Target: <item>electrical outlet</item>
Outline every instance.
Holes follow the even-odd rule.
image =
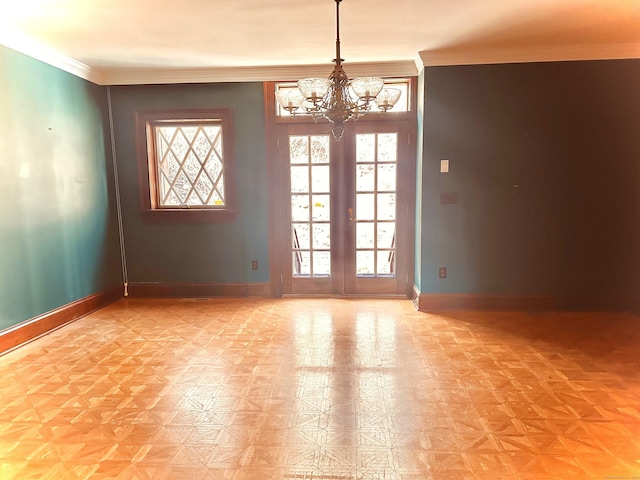
[[[440,267],[439,270],[439,278],[442,279],[446,278],[447,276],[447,271],[446,267]]]
[[[257,270],[259,269],[259,265],[257,260],[252,260],[251,262],[251,266],[252,270]]]

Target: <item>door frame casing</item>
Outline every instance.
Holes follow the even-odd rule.
[[[275,87],[278,82],[263,82],[266,154],[267,167],[269,226],[269,265],[270,289],[272,297],[281,297],[284,293],[284,256],[288,255],[289,245],[282,241],[284,230],[289,230],[290,219],[284,214],[280,200],[282,195],[283,180],[278,176],[281,159],[279,132],[281,124],[306,124],[311,125],[315,123],[310,116],[278,117],[276,111]],[[399,175],[398,182],[404,181],[403,186],[409,192],[408,212],[411,231],[415,232],[415,171],[417,128],[416,114],[417,82],[415,77],[407,77],[410,82],[409,112],[371,113],[362,122],[374,122],[378,120],[408,122],[409,138],[407,139],[410,156],[413,160],[403,174],[403,178]],[[415,249],[413,239],[414,235],[409,232],[403,245],[398,247],[403,249],[405,256],[406,287],[402,294],[410,298],[412,294]]]

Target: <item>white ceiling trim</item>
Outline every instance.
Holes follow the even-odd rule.
[[[466,51],[426,50],[419,52],[419,59],[424,67],[433,66],[488,64],[545,62],[560,61],[630,59],[640,58],[640,44],[614,44],[592,46],[580,45],[557,47],[542,47],[523,49],[505,49]],[[416,61],[420,70],[420,61]]]
[[[0,44],[18,52],[84,79],[97,84],[102,84],[102,76],[101,72],[83,63],[62,54],[14,30],[4,28],[0,30]]]
[[[3,30],[0,34],[0,44],[21,53],[89,81],[101,85],[127,85],[150,84],[240,82],[261,81],[284,81],[310,77],[327,77],[333,69],[333,64],[315,65],[267,66],[253,67],[228,67],[193,69],[97,69],[62,54],[18,32]],[[418,70],[415,61],[396,61],[394,62],[360,63],[348,63],[343,65],[350,77],[374,76],[391,77],[402,77],[417,76]]]
[[[0,44],[91,82],[101,85],[126,85],[149,84],[284,81],[316,76],[325,77],[329,75],[333,64],[243,67],[227,67],[192,69],[97,69],[62,54],[16,31],[4,28],[0,30]],[[345,63],[344,67],[350,77],[372,76],[393,77],[404,77],[415,76],[424,67],[435,66],[566,61],[628,59],[640,59],[640,44],[578,45],[559,47],[549,47],[470,50],[463,51],[447,50],[421,50],[414,60],[370,63]]]
[[[331,73],[333,66],[329,64],[323,65],[273,66],[251,67],[230,67],[195,69],[118,69],[104,71],[102,75],[102,84],[107,85],[162,84],[179,83],[241,82],[260,81],[291,81],[309,77],[327,77]],[[350,63],[344,64],[344,68],[350,77],[370,76],[393,77],[399,77],[416,76],[418,72],[414,61],[399,61],[397,62],[363,63]]]
[[[333,64],[315,65],[270,66],[252,67],[227,67],[196,69],[109,69],[99,70],[60,53],[18,32],[0,31],[0,44],[18,52],[99,85],[126,85],[149,84],[239,82],[260,81],[285,81],[316,76],[323,77],[328,76],[333,68]],[[362,63],[343,64],[350,77],[372,76],[393,77],[406,77],[418,75],[417,67],[415,61],[396,61],[394,62]]]

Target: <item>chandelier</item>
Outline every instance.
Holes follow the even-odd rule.
[[[354,121],[370,110],[373,101],[383,113],[392,108],[397,102],[401,93],[399,89],[391,88],[384,88],[384,80],[379,77],[362,77],[349,80],[342,66],[343,59],[340,54],[339,7],[342,0],[335,0],[336,6],[336,57],[333,61],[335,66],[329,78],[307,78],[297,81],[297,88],[279,89],[276,93],[276,97],[281,107],[294,115],[301,108],[316,121],[322,117],[332,123],[332,134],[336,140],[340,140],[344,132],[344,123],[350,120]]]

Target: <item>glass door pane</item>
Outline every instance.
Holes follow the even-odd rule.
[[[395,241],[396,231],[396,196],[398,149],[398,132],[391,133],[366,133],[356,134],[355,151],[356,160],[355,199],[355,249],[355,275],[359,278],[394,278],[396,271],[395,267],[396,249]]]
[[[289,135],[290,198],[291,212],[292,278],[326,278],[331,276],[331,218],[330,163],[330,143],[328,135]]]

